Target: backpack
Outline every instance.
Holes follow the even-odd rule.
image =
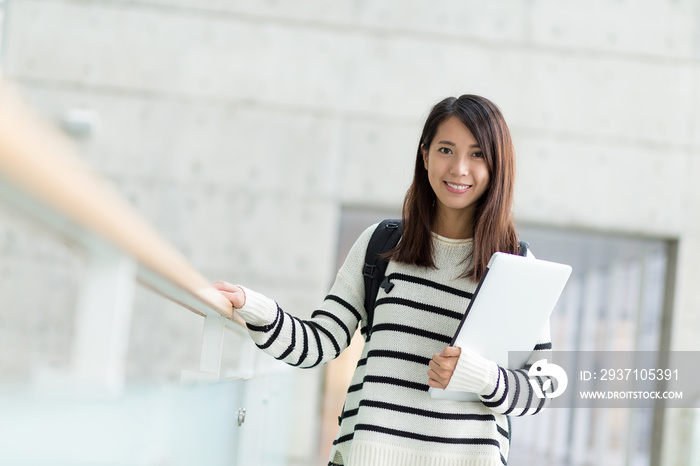
[[[367,314],[367,323],[365,339],[369,339],[371,333],[375,303],[379,288],[383,288],[388,294],[394,286],[385,276],[388,260],[380,257],[396,246],[402,234],[403,228],[402,219],[386,219],[379,223],[371,237],[366,252],[363,272],[365,285],[365,307]],[[529,243],[520,240],[518,254],[526,257],[529,249]]]

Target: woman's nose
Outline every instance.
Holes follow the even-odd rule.
[[[453,175],[467,175],[470,169],[468,157],[456,157],[452,166],[452,171],[451,169]]]

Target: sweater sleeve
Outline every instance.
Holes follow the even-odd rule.
[[[246,322],[250,336],[258,347],[274,357],[291,365],[303,368],[312,368],[335,358],[348,346],[355,331],[359,325],[365,326],[367,318],[364,306],[364,284],[362,272],[366,249],[375,225],[365,230],[352,247],[332,286],[330,291],[318,309],[313,312],[310,319],[302,320],[282,310],[275,301],[250,289],[243,287],[246,297],[246,304],[237,311]]]
[[[541,399],[536,396],[534,390],[529,381],[528,369],[536,362],[547,358],[552,348],[549,325],[547,324],[540,337],[528,361],[524,367],[516,370],[502,368],[494,362],[485,358],[468,348],[463,348],[453,375],[445,390],[464,391],[477,393],[482,403],[497,413],[508,415],[519,416],[530,414],[536,414],[542,410],[548,402],[546,398]],[[546,378],[538,376],[534,378],[542,391]],[[554,383],[545,392],[554,390]]]

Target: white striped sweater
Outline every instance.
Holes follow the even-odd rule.
[[[315,367],[336,357],[349,345],[352,336],[359,324],[366,341],[348,391],[341,419],[341,426],[332,451],[329,465],[374,466],[486,466],[506,464],[509,450],[509,425],[506,415],[536,414],[544,404],[534,396],[525,371],[506,370],[464,347],[448,389],[474,392],[480,395],[481,403],[432,399],[428,393],[428,364],[433,355],[448,346],[478,283],[461,277],[472,247],[472,240],[454,240],[434,235],[435,269],[390,262],[385,273],[395,286],[388,294],[380,288],[376,303],[371,337],[367,340],[363,272],[365,252],[375,225],[367,229],[352,247],[328,295],[309,320],[301,320],[281,310],[274,301],[245,287],[246,304],[239,312],[248,325],[249,333],[259,348],[291,365],[306,368]],[[548,326],[543,332],[530,361],[542,359],[551,348]],[[493,332],[507,322],[494,322]]]

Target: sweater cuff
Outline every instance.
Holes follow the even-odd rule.
[[[495,385],[498,368],[496,363],[481,356],[469,348],[461,348],[461,353],[454,372],[445,390],[450,391],[461,391],[475,393],[480,395],[490,393]]]
[[[259,293],[245,287],[239,285],[245,294],[245,303],[243,307],[236,310],[244,321],[249,324],[256,326],[263,326],[274,322],[277,315],[278,309],[277,303],[271,299]]]

